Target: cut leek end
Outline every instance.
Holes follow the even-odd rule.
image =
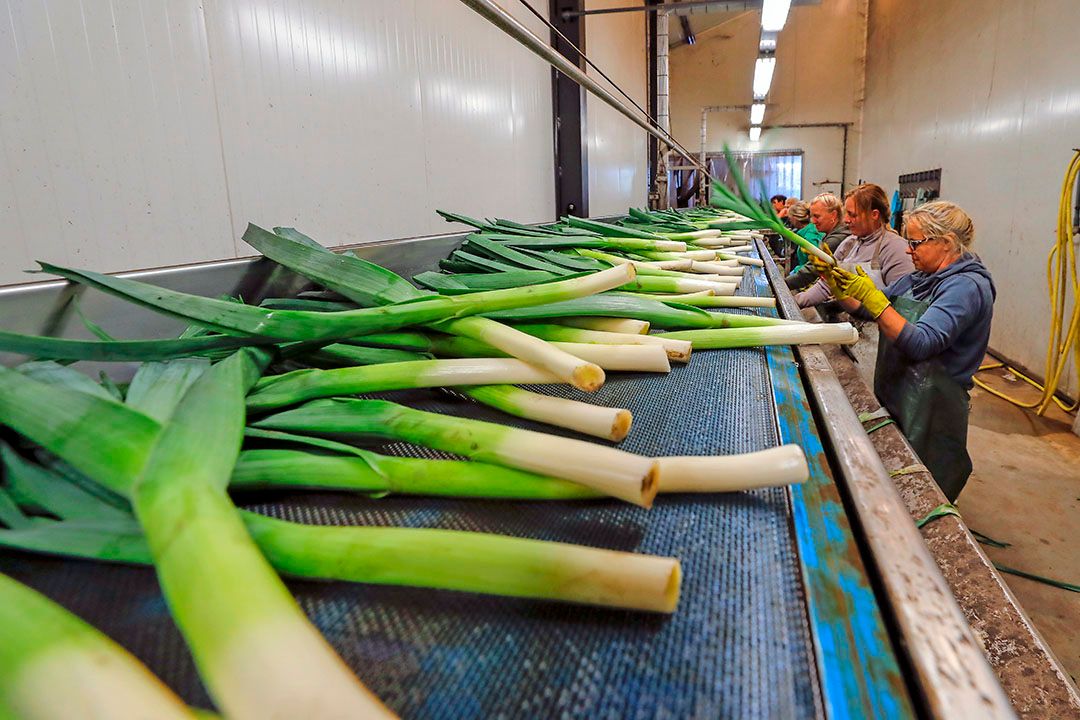
[[[663,595],[664,603],[662,607],[658,608],[658,611],[670,614],[676,609],[680,596],[682,575],[681,570],[681,564],[675,560]]]
[[[595,392],[603,386],[606,378],[604,370],[594,363],[584,363],[574,368],[572,375],[572,384],[577,388],[586,392]]]
[[[609,440],[617,442],[623,440],[628,434],[632,427],[633,417],[631,411],[624,409],[618,409],[615,414],[614,420],[608,438]]]

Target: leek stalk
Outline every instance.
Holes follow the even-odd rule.
[[[196,716],[140,662],[106,636],[42,595],[0,573],[0,717],[45,720],[68,720],[72,718],[97,718],[101,720],[182,719],[193,720]]]
[[[454,453],[477,460],[570,480],[644,507],[650,507],[657,491],[654,460],[587,442],[473,420],[451,417],[420,411],[382,400],[316,400],[314,402],[262,419],[253,425],[258,428],[306,432],[320,435],[373,437],[389,440],[401,440]]]
[[[509,385],[487,385],[463,388],[459,391],[480,403],[499,409],[511,415],[570,429],[614,442],[620,441],[626,437],[632,425],[632,414],[626,409],[598,406],[567,399],[543,395]]]
[[[660,335],[672,339],[689,340],[695,349],[713,349],[751,347],[771,345],[816,344],[854,344],[858,339],[858,331],[849,323],[835,323],[827,324],[804,323],[796,325],[680,331]]]
[[[516,326],[522,331],[549,341],[558,341],[578,343],[591,343],[621,345],[637,344],[648,345],[658,345],[664,348],[669,359],[678,362],[689,362],[693,344],[688,341],[673,340],[662,335],[640,335],[579,329],[550,324],[529,324]]]

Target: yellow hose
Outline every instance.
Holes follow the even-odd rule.
[[[1047,275],[1051,314],[1051,325],[1045,369],[1046,384],[1041,384],[1013,368],[1006,366],[1008,370],[1041,391],[1041,397],[1033,402],[1023,402],[990,387],[977,378],[973,378],[975,385],[1022,408],[1035,408],[1037,414],[1043,415],[1052,401],[1067,412],[1076,411],[1080,402],[1066,404],[1055,395],[1071,354],[1080,379],[1080,342],[1076,341],[1080,333],[1080,282],[1072,239],[1073,233],[1071,214],[1073,190],[1080,178],[1080,151],[1076,151],[1067,169],[1061,191],[1056,240],[1047,260]],[[1072,311],[1066,310],[1070,285],[1072,292]],[[1000,364],[980,367],[979,371],[1004,366]]]

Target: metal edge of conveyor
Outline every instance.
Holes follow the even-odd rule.
[[[810,475],[805,483],[788,486],[788,494],[794,537],[805,595],[808,626],[812,639],[824,713],[831,720],[915,717],[915,710],[890,633],[871,580],[860,553],[811,410],[809,395],[801,377],[792,347],[771,346],[764,349],[781,443],[797,443],[806,455]],[[756,296],[773,295],[765,272],[754,272]]]
[[[832,459],[838,486],[863,547],[865,564],[874,571],[880,587],[882,608],[888,614],[898,636],[897,643],[907,663],[913,690],[929,717],[945,719],[962,718],[1017,718],[1014,710],[904,504],[824,354],[818,346],[804,345],[794,349]],[[766,259],[766,274],[773,289],[779,313],[787,319],[801,319],[801,313],[772,257]],[[767,256],[764,244],[757,240],[760,253]]]

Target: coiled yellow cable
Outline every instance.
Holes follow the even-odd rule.
[[[1080,176],[1080,151],[1076,151],[1068,166],[1061,191],[1056,240],[1047,260],[1047,275],[1051,312],[1051,328],[1045,368],[1046,383],[1042,385],[1011,367],[1006,368],[1043,392],[1038,401],[1024,402],[1003,393],[974,377],[975,384],[984,390],[1023,408],[1035,408],[1037,414],[1043,415],[1052,401],[1067,412],[1076,411],[1080,401],[1068,405],[1055,395],[1071,354],[1080,379],[1080,344],[1077,340],[1080,329],[1080,282],[1072,239],[1073,233],[1071,210],[1073,191]],[[1072,310],[1067,310],[1070,285],[1072,298]],[[979,371],[1003,365],[982,366]]]

